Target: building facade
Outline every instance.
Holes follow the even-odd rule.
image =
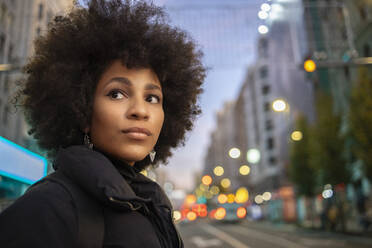
[[[13,106],[11,101],[17,89],[17,81],[21,80],[24,76],[21,69],[27,62],[27,60],[33,53],[33,41],[46,30],[48,23],[52,20],[53,16],[64,13],[68,8],[72,7],[73,0],[55,0],[51,1],[43,0],[0,0],[0,101],[0,136],[17,144],[38,153],[42,153],[37,147],[34,140],[27,133],[28,128],[21,109],[17,109]],[[0,177],[0,200],[16,198],[25,191],[28,185],[9,178],[4,175]]]

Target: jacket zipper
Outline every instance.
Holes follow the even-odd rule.
[[[122,204],[126,204],[132,211],[136,211],[141,208],[141,205],[139,205],[136,207],[131,203],[128,201],[123,201],[116,199],[112,197],[109,197],[109,200],[112,202]]]

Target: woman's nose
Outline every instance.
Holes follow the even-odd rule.
[[[130,104],[130,106],[127,112],[127,118],[130,119],[136,119],[140,120],[143,119],[145,120],[149,118],[149,115],[148,110],[146,105],[146,101],[142,98],[136,97],[132,97]]]

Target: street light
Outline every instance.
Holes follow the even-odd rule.
[[[262,196],[263,200],[268,201],[270,200],[272,196],[270,192],[265,192],[265,194],[264,192]]]
[[[261,11],[258,12],[258,17],[263,20],[267,19],[269,16],[270,15],[266,12],[261,10]]]
[[[294,131],[293,133],[292,131],[291,138],[293,141],[300,141],[303,137],[303,135],[301,131]]]
[[[235,159],[240,157],[241,152],[240,151],[239,149],[234,147],[235,148],[231,148],[229,151],[229,155],[230,157]]]
[[[258,27],[258,31],[260,34],[264,34],[268,33],[269,30],[267,26],[265,25],[261,25]]]
[[[211,176],[207,175],[206,175],[202,177],[202,183],[207,186],[209,186],[212,182],[212,180]]]
[[[239,173],[242,175],[248,175],[250,172],[250,167],[247,165],[242,165],[239,169]]]
[[[271,7],[268,3],[263,3],[261,6],[261,10],[266,12],[270,11]]]
[[[262,196],[261,195],[257,195],[254,200],[255,200],[256,203],[259,204],[263,203],[264,200]]]
[[[282,112],[288,109],[289,106],[288,105],[286,101],[282,99],[277,99],[272,102],[272,109],[276,112]]]
[[[224,188],[229,188],[231,184],[231,181],[227,178],[225,178],[221,180],[221,186]]]
[[[221,166],[217,166],[213,169],[215,170],[213,171],[216,176],[222,176],[224,173],[224,168]]]
[[[314,60],[309,59],[305,61],[304,64],[304,68],[306,72],[314,72],[316,69],[316,62],[315,64]]]
[[[252,148],[254,149],[249,149],[247,152],[247,161],[250,163],[254,164],[259,162],[260,160],[260,151],[258,149]]]

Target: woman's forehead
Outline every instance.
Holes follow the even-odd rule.
[[[116,81],[120,83],[124,83],[131,87],[134,84],[139,81],[148,83],[153,84],[161,88],[161,84],[159,79],[157,75],[152,68],[129,68],[119,60],[115,60],[113,63],[108,66],[101,76],[100,81],[105,84],[109,83],[111,81]]]

